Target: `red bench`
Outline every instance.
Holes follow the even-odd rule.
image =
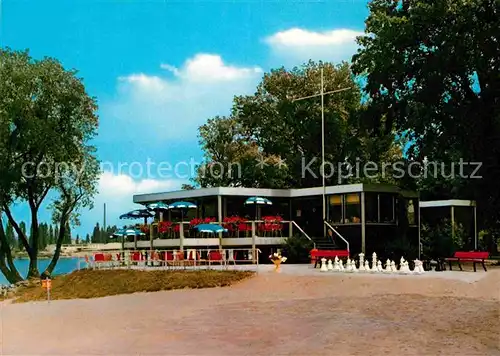
[[[350,256],[350,254],[348,250],[311,250],[310,254],[311,256],[312,261],[314,261],[314,267],[315,269],[318,264],[322,258],[330,259],[334,259],[335,257],[342,258],[346,258]]]
[[[484,271],[487,271],[485,264],[485,260],[489,257],[489,252],[476,252],[478,251],[463,252],[457,251],[459,252],[455,252],[454,257],[444,259],[449,263],[450,270],[452,270],[452,262],[456,261],[458,264],[461,271],[463,270],[460,262],[473,262],[474,273],[476,270],[476,263],[481,263],[483,267]]]

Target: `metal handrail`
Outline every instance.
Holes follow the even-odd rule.
[[[350,251],[349,244],[349,242],[334,228],[326,221],[324,221],[324,224],[329,228],[335,232],[338,237],[339,237],[346,243],[347,247],[347,251]]]
[[[294,226],[298,228],[300,232],[302,232],[303,235],[313,243],[313,247],[314,249],[316,248],[316,244],[315,243],[301,227],[293,220],[291,220],[291,222]]]

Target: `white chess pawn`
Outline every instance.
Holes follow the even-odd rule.
[[[340,267],[339,260],[337,257],[335,259],[333,271],[337,271],[336,272],[340,271]]]
[[[332,261],[330,258],[328,261],[327,270],[331,271],[332,269],[333,271],[333,266]]]
[[[391,272],[397,272],[397,268],[395,262],[396,261],[391,261],[390,265],[391,267]]]
[[[403,264],[402,268],[400,269],[403,274],[407,274],[410,273],[409,265],[407,261],[406,260]]]
[[[401,256],[400,263],[400,269],[402,267],[405,261],[406,260],[402,257]]]
[[[321,272],[325,272],[328,271],[326,264],[326,258],[322,258],[321,261],[321,266],[320,270]]]
[[[343,265],[343,261],[341,260],[339,260],[339,263],[340,271],[344,272],[343,271],[345,270]]]
[[[346,271],[348,272],[352,272],[352,266],[350,257],[348,257],[346,265]]]
[[[335,256],[334,261],[336,263],[338,263],[339,260],[338,256]]]
[[[423,266],[423,262],[419,260],[419,269],[421,274],[425,273],[425,270]]]
[[[415,260],[415,266],[414,273],[419,274],[421,274],[425,272],[423,268],[423,262],[417,259],[418,260]]]
[[[356,264],[356,262],[353,258],[353,260],[351,260],[351,271],[354,272],[358,272]]]
[[[388,258],[386,261],[385,270],[383,270],[387,273],[393,272],[392,271],[391,266],[391,262]]]
[[[379,260],[378,259],[377,266],[377,271],[379,272],[383,272],[382,262]]]
[[[370,270],[370,268],[368,260],[365,260],[364,270],[367,272],[371,271]]]

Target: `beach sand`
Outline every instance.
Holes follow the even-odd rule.
[[[127,295],[88,300],[75,300],[17,304],[2,303],[1,309],[1,349],[4,355],[280,355],[452,355],[500,355],[500,269],[493,269],[487,272],[446,272],[423,276],[387,276],[322,273],[307,266],[293,266],[284,264],[282,273],[273,273],[268,266],[261,266],[259,275],[232,287],[200,290],[185,290]]]

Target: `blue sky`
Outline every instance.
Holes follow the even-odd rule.
[[[119,214],[137,207],[132,201],[132,194],[174,190],[188,180],[189,170],[182,168],[175,174],[156,169],[160,163],[173,167],[180,162],[200,162],[202,153],[197,141],[197,127],[213,116],[228,114],[233,95],[252,93],[264,72],[274,67],[299,65],[310,59],[337,62],[350,59],[356,48],[354,37],[364,30],[364,21],[368,13],[366,1],[349,0],[325,1],[163,1],[41,1],[0,0],[0,45],[18,49],[30,49],[31,55],[37,58],[49,56],[59,59],[65,67],[78,69],[89,94],[98,98],[100,122],[98,139],[94,140],[105,171],[101,176],[94,210],[82,212],[82,226],[73,230],[81,235],[90,232],[96,221],[102,222],[103,204],[107,203],[109,224],[124,224],[118,218]],[[25,214],[26,208],[18,205],[15,211],[18,217]],[[149,158],[151,170],[147,173],[146,164]],[[49,214],[43,210],[42,218],[49,219]]]

